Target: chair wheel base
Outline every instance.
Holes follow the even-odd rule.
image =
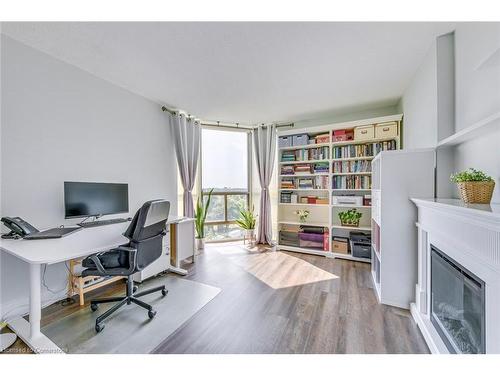
[[[162,289],[161,292],[163,296],[166,296],[168,294],[168,290],[164,289]]]
[[[98,305],[93,303],[91,303],[90,306],[91,311],[96,312],[94,311],[98,310]]]
[[[148,313],[149,318],[152,319],[155,317],[157,312],[154,310],[150,310]]]
[[[96,324],[95,327],[96,332],[98,333],[102,331],[105,327],[105,325],[101,324]]]

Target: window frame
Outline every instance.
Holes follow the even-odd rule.
[[[252,203],[252,160],[253,155],[252,144],[252,132],[247,129],[242,129],[226,127],[222,127],[202,124],[202,130],[204,129],[224,131],[246,133],[247,135],[247,190],[233,190],[215,189],[211,196],[220,195],[224,196],[224,220],[220,221],[206,221],[204,226],[225,225],[236,224],[236,220],[227,220],[228,209],[227,200],[228,195],[246,195],[247,199],[247,207],[251,207]],[[203,190],[203,176],[202,172],[203,168],[202,152],[203,144],[203,135],[200,138],[200,148],[198,168],[199,177],[198,180],[198,190],[203,203],[204,197],[208,193]],[[214,243],[219,242],[227,242],[241,240],[243,237],[232,238],[217,240],[206,240],[206,242]]]

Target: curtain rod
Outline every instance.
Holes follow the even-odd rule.
[[[216,127],[223,128],[240,129],[249,130],[253,130],[257,127],[242,126],[238,123],[222,123],[222,124],[218,121],[200,121],[200,124],[204,126]],[[178,111],[173,110],[166,107],[167,106],[162,106],[162,111],[167,112],[168,112],[173,115],[177,113]],[[294,127],[294,123],[292,122],[293,123],[289,123],[277,124],[276,126],[277,128],[286,127]],[[268,125],[262,124],[263,127],[266,127]]]

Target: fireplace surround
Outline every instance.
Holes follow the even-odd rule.
[[[500,353],[500,274],[500,204],[484,205],[466,205],[459,200],[449,199],[411,199],[418,206],[418,254],[416,254],[418,267],[415,302],[411,304],[411,312],[421,331],[432,353]]]

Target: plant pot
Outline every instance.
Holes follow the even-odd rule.
[[[253,229],[249,229],[245,230],[245,238],[250,239],[248,240],[252,241],[254,237],[254,234],[255,230]]]
[[[347,227],[359,227],[359,221],[354,223],[341,222],[341,225]]]
[[[457,183],[458,190],[463,201],[470,204],[474,203],[478,203],[489,204],[491,201],[493,192],[495,185],[495,181],[471,181],[469,182],[461,182]]]
[[[199,251],[203,251],[205,247],[205,239],[203,238],[196,238],[195,240],[196,250]]]

